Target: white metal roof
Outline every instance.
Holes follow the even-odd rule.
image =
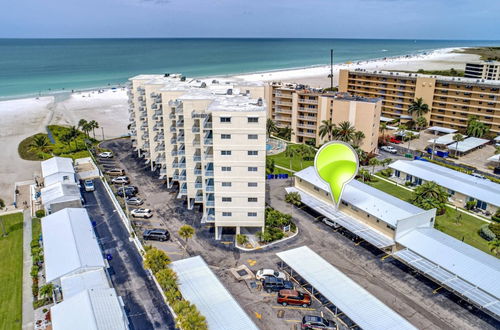
[[[49,176],[58,172],[75,173],[73,166],[73,162],[71,158],[61,157],[53,157],[49,159],[41,162],[42,175],[44,178]]]
[[[458,142],[458,146],[456,143],[448,145],[448,150],[456,150],[459,152],[467,152],[490,142],[488,140],[475,137],[470,137],[460,142]]]
[[[498,282],[500,278],[500,260],[433,228],[421,228],[409,232],[396,239],[397,242],[423,257],[429,260],[452,273],[498,298],[500,298],[500,286]]]
[[[383,122],[391,122],[396,120],[396,119],[388,117],[380,116],[380,121]]]
[[[80,273],[75,274],[61,277],[61,286],[64,298],[67,299],[79,293],[88,289],[110,288],[109,282],[105,272],[103,268],[98,268],[100,269],[91,270]]]
[[[43,178],[45,179],[44,180],[44,187],[48,187],[56,183],[76,183],[75,176],[75,174],[70,172],[58,172]]]
[[[448,128],[437,126],[433,126],[426,129],[429,130],[438,132],[448,134],[457,132],[457,130],[455,129]]]
[[[494,155],[488,158],[487,160],[491,162],[500,162],[500,154],[496,154],[498,155]]]
[[[52,326],[54,330],[65,330],[69,329],[76,330],[123,330],[128,329],[128,322],[123,307],[123,303],[112,287],[107,289],[91,289],[83,291],[76,295],[64,300],[64,301],[51,307],[51,312]]]
[[[382,249],[391,246],[395,244],[394,240],[372,228],[362,222],[351,217],[338,210],[331,204],[326,203],[307,193],[299,189],[293,187],[285,188],[287,192],[298,192],[301,197],[301,202],[341,226],[347,229],[354,234],[364,239],[371,244]]]
[[[77,184],[73,183],[62,183],[60,182],[41,189],[41,196],[42,202],[46,207],[52,204],[67,201],[80,200],[81,198],[80,190]]]
[[[500,185],[486,179],[477,178],[467,174],[463,173],[429,162],[418,160],[409,161],[403,160],[399,160],[389,165],[389,167],[422,179],[426,181],[434,181],[439,185],[446,188],[474,198],[496,206],[500,206]]]
[[[494,141],[500,142],[500,135],[496,137],[495,136]]]
[[[437,138],[428,140],[429,143],[434,143],[440,145],[447,145],[452,143],[456,143],[453,139],[453,137],[457,134],[451,133],[449,134],[443,135]],[[463,137],[466,138],[466,136]]]
[[[49,282],[66,275],[91,269],[103,268],[105,264],[87,212],[84,208],[66,208],[42,218],[42,232],[45,262],[46,281]]]
[[[209,329],[245,330],[250,329],[258,329],[250,318],[239,305],[210,269],[203,259],[199,256],[189,258],[176,261],[171,264],[172,269],[177,273],[179,284],[179,289],[185,299],[196,305],[201,314],[206,318]]]
[[[339,308],[342,312],[360,327],[364,329],[377,330],[388,330],[417,329],[406,320],[375,297],[362,287],[306,246],[301,247],[277,253],[277,256],[281,259],[326,298]]]
[[[356,180],[351,180],[345,187],[341,199],[346,202],[395,227],[398,220],[402,219],[424,212],[424,210],[375,188]],[[295,176],[308,182],[328,193],[330,192],[328,185],[321,180],[313,166],[295,173]]]

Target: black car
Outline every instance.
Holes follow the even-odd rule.
[[[336,323],[332,321],[319,316],[307,315],[305,316],[304,316],[302,320],[301,329],[309,330],[316,329],[323,329],[330,330],[337,329]]]
[[[135,196],[137,192],[135,188],[134,190],[134,187],[126,187],[124,188],[120,187],[119,189],[118,187],[117,194],[118,196],[123,197],[125,191],[125,195],[128,199],[129,197],[133,197]]]
[[[167,230],[163,229],[148,229],[143,232],[143,239],[146,240],[152,240],[165,241],[169,240],[170,236],[169,232]]]
[[[270,276],[266,276],[263,282],[263,289],[269,293],[274,292],[278,292],[281,290],[286,289],[293,290],[294,288],[293,283],[289,281],[274,277]]]

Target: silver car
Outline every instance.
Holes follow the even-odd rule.
[[[134,209],[130,211],[131,215],[135,218],[151,218],[153,215],[152,210],[143,208],[137,208],[139,209]]]
[[[126,203],[129,205],[133,205],[138,206],[142,205],[144,202],[141,198],[137,197],[131,197],[126,199]]]

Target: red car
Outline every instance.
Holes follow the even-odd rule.
[[[397,138],[391,137],[390,139],[391,144],[392,143],[399,144],[403,142],[400,140],[395,139]]]

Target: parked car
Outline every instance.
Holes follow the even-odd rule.
[[[482,175],[478,173],[472,172],[474,173],[469,174],[472,176],[476,178],[482,179],[486,179],[487,178]]]
[[[391,137],[390,140],[391,143],[400,144],[402,143],[402,141],[397,139],[393,137]]]
[[[324,217],[322,220],[323,223],[328,226],[335,229],[340,228],[340,225],[339,225],[332,220],[328,218]]]
[[[391,146],[382,146],[380,149],[383,151],[388,152],[392,154],[396,154],[397,153],[397,149]]]
[[[107,174],[111,176],[123,176],[125,173],[126,172],[122,169],[117,168],[113,168],[106,171],[105,174]]]
[[[295,289],[292,282],[271,276],[267,276],[262,283],[263,283],[263,289],[269,293],[274,292],[280,292],[278,291],[285,289],[291,290]]]
[[[290,305],[298,305],[303,307],[307,307],[311,305],[311,297],[309,294],[305,294],[296,290],[280,290],[277,297],[277,302],[278,304],[282,304],[283,306]]]
[[[117,177],[112,179],[111,182],[115,184],[127,184],[131,182],[127,176],[119,176]]]
[[[124,196],[128,198],[131,197],[135,197],[135,196],[137,192],[131,187],[120,187],[117,191],[117,195],[121,197],[125,197]]]
[[[143,204],[143,200],[141,198],[137,197],[131,197],[126,199],[126,202],[128,205],[132,205],[139,206]]]
[[[92,180],[85,180],[84,183],[85,191],[88,192],[93,192],[95,189],[94,184]]]
[[[276,271],[272,269],[261,269],[256,272],[256,279],[259,280],[263,281],[265,278],[269,276],[283,279],[284,280],[288,279],[287,278],[286,275],[282,272]]]
[[[130,214],[135,218],[151,218],[153,214],[151,209],[139,208],[137,209],[135,209],[131,210]]]
[[[303,317],[301,325],[301,329],[307,330],[312,329],[321,329],[332,330],[337,329],[336,323],[334,321],[325,319],[325,318],[318,316],[311,315],[307,315]]]
[[[169,232],[165,229],[148,229],[143,232],[143,239],[146,240],[152,240],[165,241],[169,240],[170,236]]]
[[[103,152],[97,155],[100,157],[103,158],[113,158],[113,153],[111,152]]]

